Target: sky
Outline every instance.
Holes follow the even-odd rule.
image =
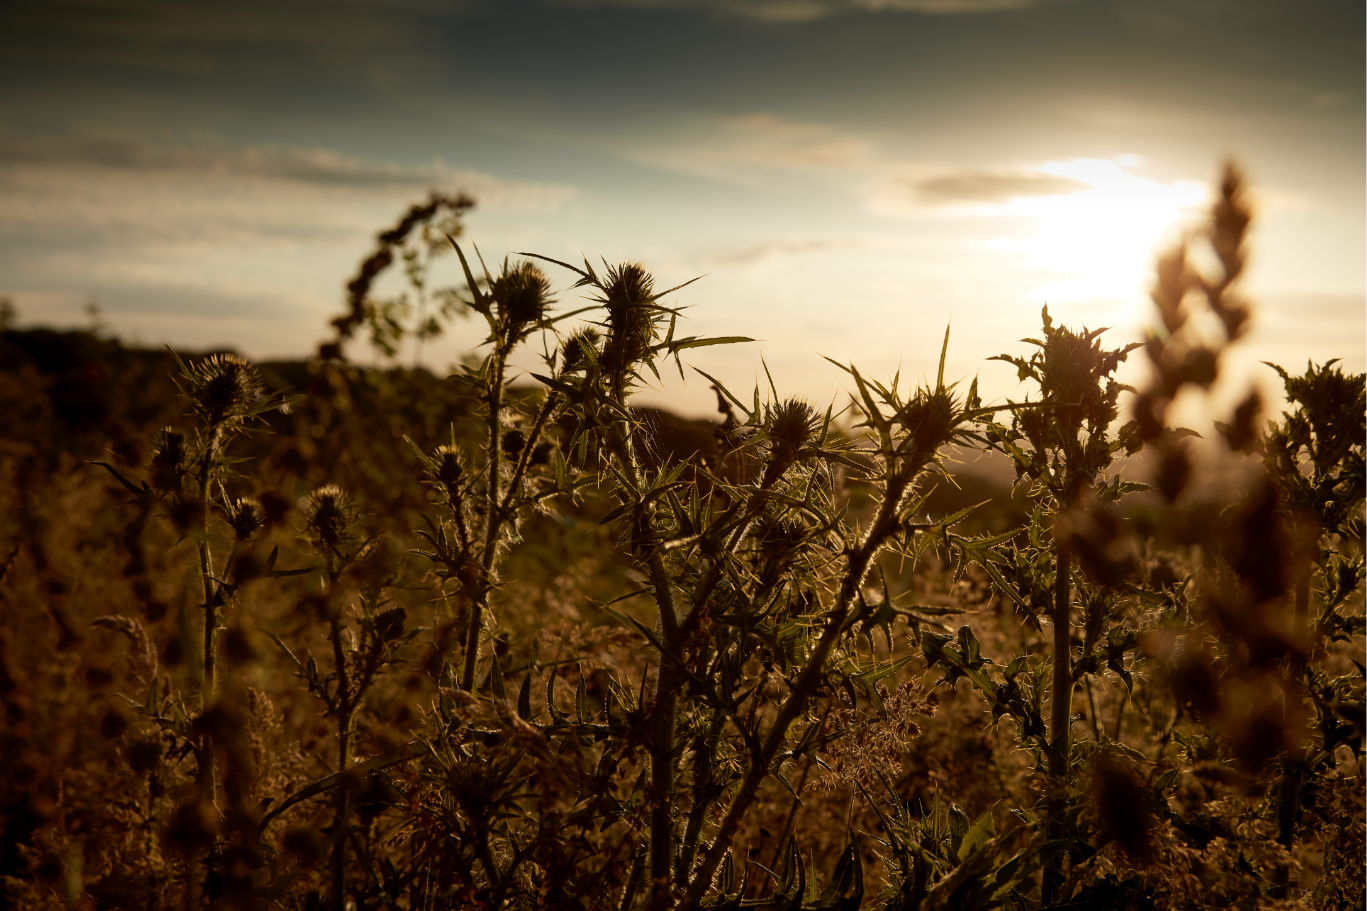
[[[828,402],[848,386],[826,356],[878,377],[933,378],[944,330],[951,327],[947,375],[979,379],[987,398],[1021,395],[1012,367],[985,358],[1026,350],[1018,339],[1038,333],[1041,306],[1069,325],[1106,326],[1115,345],[1141,337],[1152,319],[1146,292],[1156,251],[1196,227],[1223,161],[1237,160],[1255,189],[1256,216],[1246,288],[1258,317],[1229,381],[1274,388],[1260,358],[1297,366],[1334,357],[1363,371],[1367,316],[1363,4],[1344,0],[567,0],[283,0],[198,4],[143,0],[0,2],[0,294],[11,298],[22,324],[89,325],[92,302],[106,330],[132,343],[235,349],[257,358],[305,356],[343,305],[343,286],[380,231],[432,189],[475,196],[464,234],[490,260],[526,250],[565,260],[642,260],[667,286],[704,276],[674,297],[691,335],[749,335],[756,343],[698,350],[688,361],[744,392],[769,368],[780,391]],[[644,397],[696,415],[711,409],[706,381],[671,377]],[[461,322],[420,354],[424,365],[441,370],[482,339],[473,323]],[[580,304],[565,271],[548,267],[565,309]],[[348,352],[361,363],[385,362],[358,342]],[[436,266],[437,283],[458,279],[450,257]]]

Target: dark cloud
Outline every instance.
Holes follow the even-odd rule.
[[[938,15],[968,15],[1036,8],[1074,0],[558,0],[565,5],[581,7],[612,6],[644,10],[691,9],[719,13],[763,22],[784,23],[808,22],[850,12],[893,12]]]
[[[913,182],[912,186],[921,201],[934,204],[974,203],[985,204],[1004,202],[1014,198],[1062,195],[1086,189],[1086,185],[1076,180],[1051,175],[994,171],[960,171],[927,178]]]

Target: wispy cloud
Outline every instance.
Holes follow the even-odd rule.
[[[712,122],[685,138],[668,136],[626,152],[630,159],[664,170],[740,186],[763,186],[797,173],[856,174],[876,165],[876,150],[873,144],[859,135],[823,124],[794,120],[769,113],[756,113]]]
[[[958,170],[910,181],[910,186],[922,200],[934,204],[984,204],[1001,203],[1018,198],[1061,195],[1086,189],[1086,184],[1071,178],[1022,170]]]
[[[164,144],[116,134],[80,133],[57,136],[18,136],[0,133],[0,206],[8,213],[0,233],[13,237],[76,232],[113,239],[178,240],[215,238],[331,236],[369,223],[370,213],[360,220],[355,212],[386,201],[393,208],[432,189],[471,192],[483,209],[535,213],[554,212],[575,195],[573,186],[511,181],[477,171],[450,167],[440,160],[418,165],[360,159],[320,148],[236,147],[213,143]]]
[[[1048,163],[1004,165],[990,168],[951,167],[899,157],[855,131],[826,124],[795,120],[767,112],[725,118],[682,139],[675,137],[629,153],[635,160],[666,170],[740,186],[773,187],[800,181],[812,193],[826,187],[857,197],[868,210],[881,215],[899,216],[951,209],[980,209],[1026,198],[1059,196],[1086,190],[1089,184],[1068,175],[1051,171]]]
[[[842,237],[791,238],[750,243],[741,243],[715,248],[704,254],[701,261],[706,265],[723,267],[732,266],[748,266],[785,258],[846,250],[867,246],[866,242],[856,238]]]

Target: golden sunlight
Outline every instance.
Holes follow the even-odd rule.
[[[1061,195],[1016,198],[1001,206],[996,214],[1028,218],[1038,224],[1034,233],[1023,239],[994,241],[993,249],[1023,253],[1025,267],[1059,276],[1056,280],[1030,291],[1031,301],[1056,302],[1099,300],[1133,302],[1139,299],[1157,246],[1170,240],[1197,213],[1209,194],[1206,185],[1186,179],[1167,184],[1130,173],[1142,161],[1134,156],[1122,156],[1116,160],[1084,159],[1045,163],[1039,167],[1040,173],[1075,181],[1082,189]]]

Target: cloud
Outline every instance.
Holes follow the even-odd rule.
[[[860,172],[875,166],[875,146],[860,136],[822,124],[798,121],[769,113],[758,113],[713,121],[708,127],[693,130],[686,136],[663,136],[659,142],[627,151],[628,157],[645,165],[738,186],[763,186],[796,173],[837,175]]]
[[[777,259],[850,249],[865,246],[864,242],[851,238],[807,238],[803,239],[788,239],[745,244],[737,244],[717,249],[704,257],[703,262],[710,265],[723,266],[749,266]]]
[[[54,0],[42,4],[22,4],[5,16],[6,28],[0,31],[0,51],[14,59],[36,59],[80,68],[95,63],[130,69],[197,75],[221,71],[268,47],[314,63],[326,63],[338,71],[350,69],[379,53],[401,54],[413,44],[412,20],[426,13],[458,14],[473,5],[465,0],[449,0],[444,8],[426,0],[388,0],[384,4],[363,0],[292,0],[282,3],[269,0],[238,0],[222,4],[195,4],[164,0]]]
[[[908,13],[928,15],[967,15],[1030,9],[1076,0],[559,0],[566,5],[585,7],[615,6],[636,9],[693,9],[765,22],[782,23],[808,22],[846,13]]]
[[[103,169],[158,175],[196,173],[221,177],[250,178],[340,188],[410,188],[417,185],[458,184],[484,189],[501,203],[514,198],[521,205],[558,205],[574,194],[572,188],[556,185],[507,182],[481,172],[448,167],[440,160],[417,166],[366,160],[343,155],[327,149],[261,146],[233,147],[211,144],[175,146],[151,143],[114,135],[76,134],[54,137],[23,137],[0,134],[0,171],[23,166],[44,168]]]
[[[962,170],[936,175],[909,182],[921,201],[932,204],[994,204],[1020,198],[1063,195],[1087,189],[1087,184],[1072,178],[1026,171],[1002,171]]]
[[[576,194],[572,186],[512,181],[481,172],[450,167],[440,160],[418,165],[360,159],[320,148],[236,147],[213,143],[162,144],[124,135],[90,133],[32,137],[0,133],[0,206],[8,213],[0,235],[23,237],[81,234],[126,243],[133,235],[145,241],[330,237],[372,223],[374,207],[398,208],[431,190],[470,192],[483,210],[541,213],[556,211]]]

